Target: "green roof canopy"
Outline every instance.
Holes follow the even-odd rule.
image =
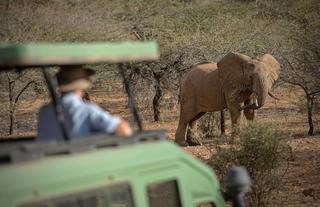
[[[47,66],[68,65],[81,64],[104,63],[108,62],[115,63],[133,61],[156,60],[159,56],[158,45],[154,42],[122,42],[114,43],[36,43],[14,44],[0,44],[0,69],[7,69],[15,67],[28,67]]]

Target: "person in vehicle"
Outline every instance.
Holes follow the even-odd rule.
[[[91,79],[94,74],[92,69],[85,68],[81,65],[75,66],[62,66],[56,75],[58,83],[59,92],[61,93],[61,100],[66,126],[69,132],[69,135],[71,139],[83,137],[98,133],[102,133],[113,134],[121,136],[128,136],[132,134],[132,130],[129,124],[118,116],[111,115],[109,112],[105,111],[97,105],[83,99],[85,92],[91,85]],[[53,105],[50,103],[41,107],[38,117],[38,134],[37,138],[41,140],[63,139],[63,134],[54,112]]]

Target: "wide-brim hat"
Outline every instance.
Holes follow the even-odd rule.
[[[73,65],[71,66],[61,66],[57,74],[56,75],[58,83],[59,91],[64,92],[72,91],[80,89],[81,90],[85,90],[91,87],[92,83],[91,84],[92,78],[92,77],[95,73],[95,71],[89,68],[86,68],[82,65]]]

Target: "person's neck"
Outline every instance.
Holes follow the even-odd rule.
[[[74,94],[80,98],[82,99],[83,95],[83,91],[81,90],[78,90],[74,91]]]

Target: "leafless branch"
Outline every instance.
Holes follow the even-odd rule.
[[[313,95],[317,95],[315,94],[320,93],[320,90],[316,90],[318,91],[315,91],[308,94],[312,96]]]
[[[282,82],[283,81],[291,84],[294,85],[301,87],[304,91],[308,91],[307,90],[303,85],[298,82],[290,81],[290,80],[283,77],[281,77]]]
[[[14,101],[15,105],[17,103],[19,99],[22,94],[30,85],[35,83],[35,81],[31,81],[25,85],[22,89],[21,91],[20,89],[20,91],[16,97]]]

